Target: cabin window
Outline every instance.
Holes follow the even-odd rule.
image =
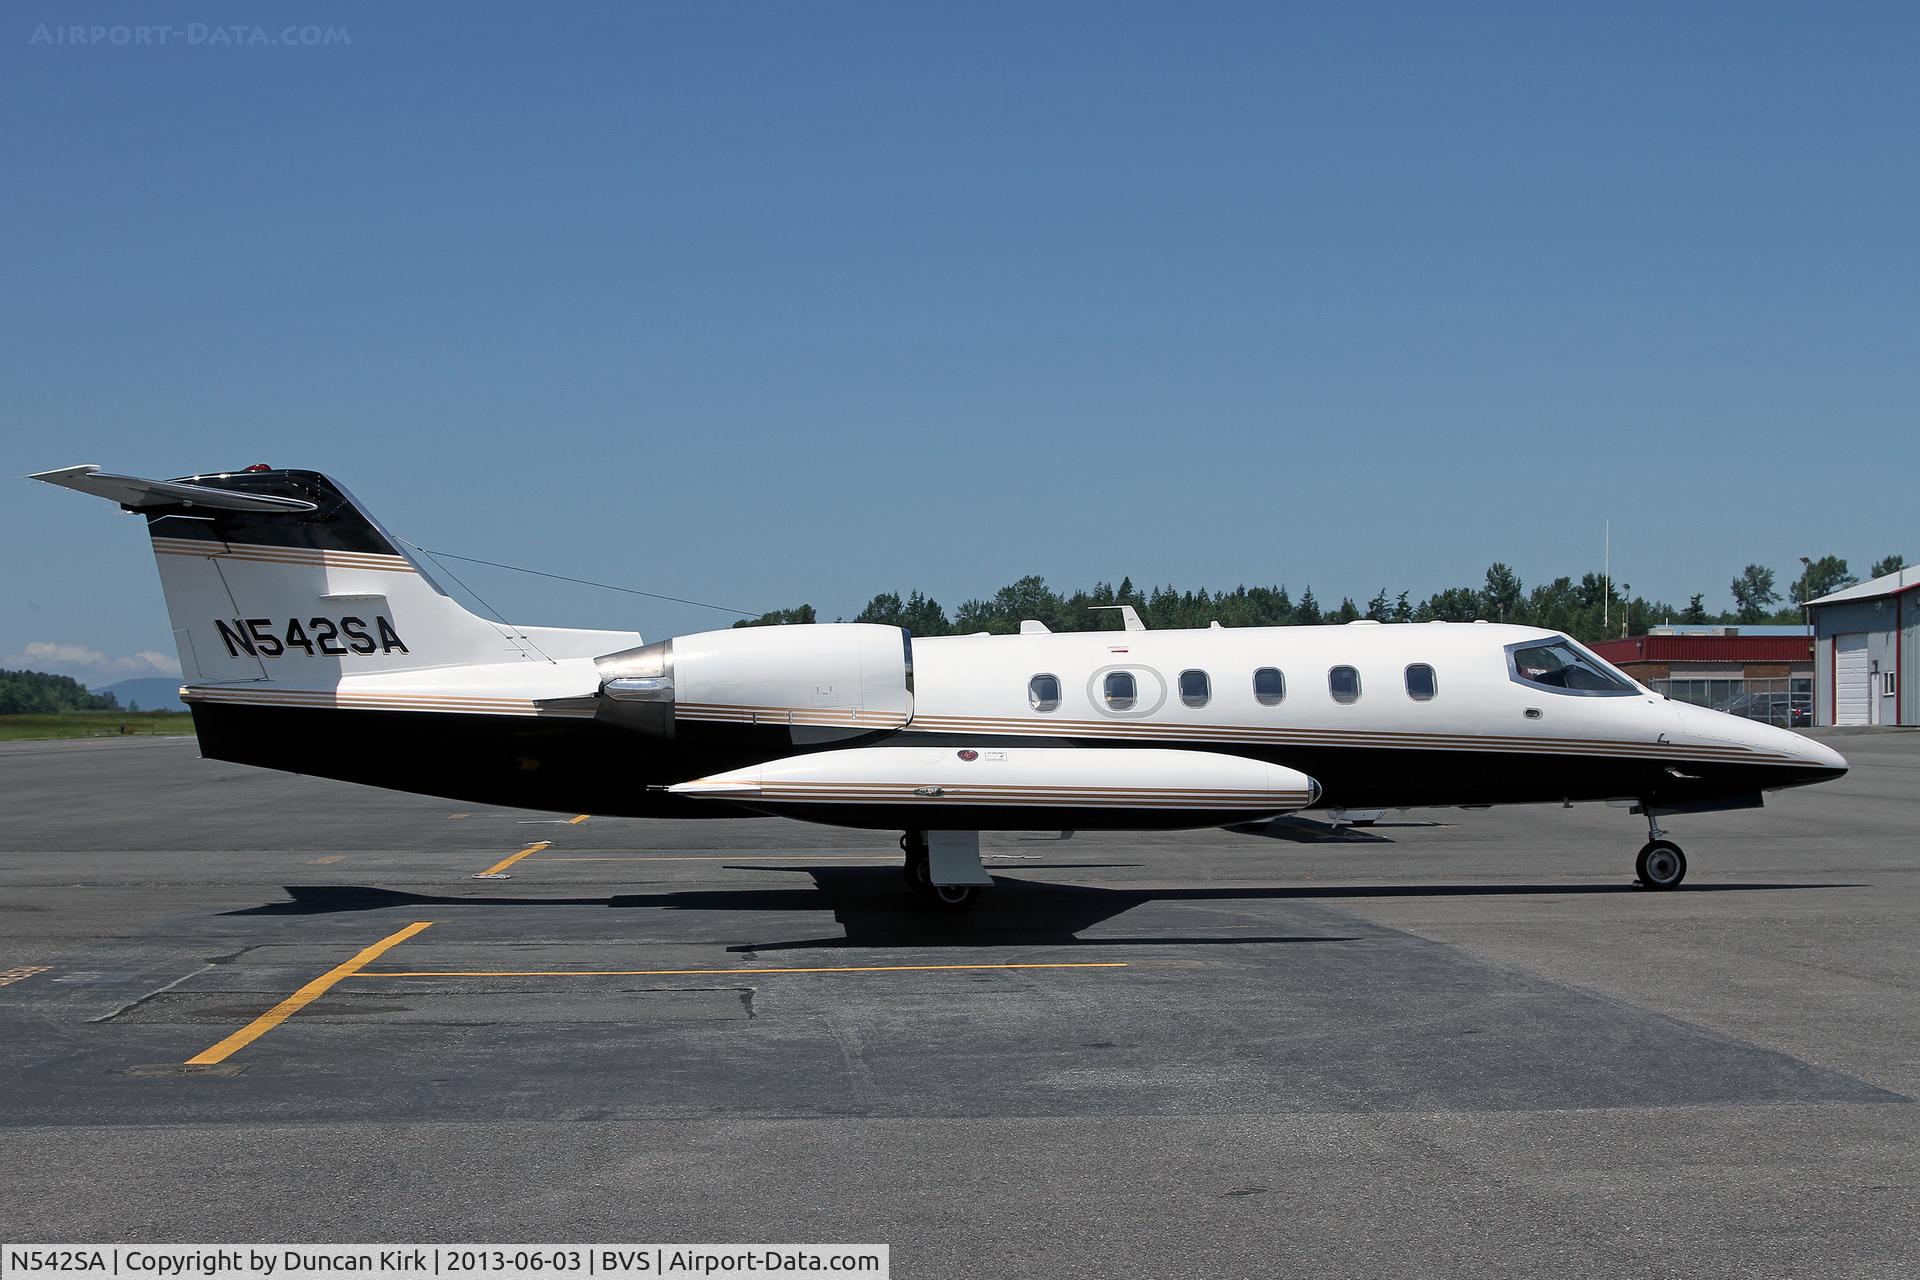
[[[1561,693],[1588,696],[1630,696],[1639,692],[1634,684],[1600,658],[1568,638],[1561,636],[1538,642],[1524,642],[1507,647],[1510,676],[1515,681]]]
[[[1405,685],[1407,693],[1412,699],[1422,701],[1429,700],[1435,697],[1437,692],[1437,679],[1433,667],[1427,664],[1411,664],[1405,668]]]
[[[1198,670],[1182,671],[1179,677],[1179,687],[1181,699],[1186,706],[1197,708],[1206,706],[1211,699],[1210,677],[1206,672]]]
[[[1052,674],[1036,674],[1030,679],[1028,693],[1030,705],[1034,711],[1043,713],[1054,711],[1061,704],[1060,683],[1058,677]]]
[[[1360,696],[1361,687],[1359,674],[1355,667],[1343,665],[1334,667],[1329,671],[1329,687],[1332,698],[1337,703],[1348,704],[1356,702]]]
[[[1106,675],[1103,682],[1103,692],[1106,705],[1110,710],[1123,711],[1132,709],[1136,703],[1137,691],[1135,678],[1130,672],[1116,671]]]
[[[1285,696],[1285,677],[1279,668],[1264,667],[1256,670],[1253,675],[1253,685],[1256,701],[1262,705],[1273,706],[1281,703]]]

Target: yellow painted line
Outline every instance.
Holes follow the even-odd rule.
[[[0,970],[0,987],[10,985],[39,974],[50,971],[51,966],[42,966],[22,965]]]
[[[584,813],[567,820],[567,825],[578,825],[588,821],[590,815]]]
[[[1059,963],[1002,963],[762,968],[700,969],[524,971],[483,970],[435,971],[368,971],[350,975],[364,978],[503,977],[672,976],[705,976],[851,973],[1007,970],[1090,969],[1115,969],[1129,966],[1129,962],[1063,962]]]
[[[899,858],[890,854],[767,854],[761,859],[750,854],[662,854],[645,858],[569,858],[556,854],[546,862],[899,862]]]
[[[471,816],[469,812],[460,812],[447,815],[449,820],[463,820]]]
[[[549,847],[551,842],[547,841],[539,841],[526,847],[504,859],[480,874],[485,875],[493,875],[501,872],[534,853]]]
[[[345,855],[327,855],[311,860],[309,865],[323,865],[335,863],[342,860]]]
[[[339,981],[354,974],[392,948],[430,927],[433,922],[415,922],[362,950],[349,960],[304,985],[291,995],[244,1027],[188,1060],[186,1065],[213,1065],[221,1062],[279,1025],[301,1009],[316,1000]]]

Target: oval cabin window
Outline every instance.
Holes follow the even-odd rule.
[[[1405,670],[1405,684],[1408,695],[1415,700],[1425,701],[1434,698],[1437,692],[1437,678],[1433,668],[1426,664],[1411,664]]]
[[[1264,667],[1255,671],[1253,678],[1254,694],[1257,702],[1266,706],[1276,706],[1283,701],[1285,694],[1285,683],[1283,674],[1278,668]]]
[[[1186,706],[1195,708],[1204,707],[1211,701],[1210,678],[1206,672],[1198,670],[1186,670],[1179,675],[1179,688],[1182,701]]]
[[[1110,710],[1123,711],[1133,709],[1137,698],[1137,688],[1134,676],[1127,671],[1110,672],[1104,679],[1103,690],[1105,703]]]
[[[1029,704],[1037,712],[1051,712],[1060,705],[1060,683],[1057,676],[1050,674],[1036,674],[1029,682]]]
[[[1360,677],[1355,667],[1343,665],[1332,668],[1329,673],[1329,688],[1333,700],[1338,703],[1349,704],[1358,701],[1361,692]]]

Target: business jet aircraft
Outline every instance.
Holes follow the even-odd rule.
[[[1126,630],[1056,635],[1031,622],[1018,634],[917,638],[894,626],[840,624],[718,630],[647,644],[638,633],[502,625],[469,613],[335,481],[315,472],[263,467],[157,482],[79,466],[32,477],[114,501],[148,522],[202,753],[218,759],[482,803],[642,817],[774,814],[845,826],[902,830],[909,882],[932,904],[964,908],[986,884],[977,841],[980,830],[1177,828],[1261,824],[1298,811],[1609,800],[1630,802],[1649,824],[1635,872],[1647,889],[1672,889],[1684,879],[1686,857],[1658,826],[1657,816],[1757,806],[1763,791],[1837,778],[1848,766],[1839,754],[1798,734],[1653,695],[1568,636],[1525,626],[1445,623],[1148,631],[1126,610]]]

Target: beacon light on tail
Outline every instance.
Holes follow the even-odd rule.
[[[988,882],[978,854],[980,830],[1242,826],[1301,808],[1344,810],[1588,801],[1622,801],[1646,816],[1650,835],[1635,864],[1645,887],[1670,890],[1685,877],[1686,857],[1659,829],[1659,816],[1755,807],[1765,791],[1823,781],[1846,771],[1839,754],[1797,733],[1671,702],[1635,682],[1565,634],[1527,626],[1448,623],[1148,631],[1055,634],[1033,621],[1016,634],[915,638],[897,627],[834,624],[714,631],[648,644],[638,633],[520,626],[475,617],[335,480],[313,471],[251,468],[161,482],[76,466],[34,478],[110,500],[144,518],[158,563],[201,751],[214,758],[482,803],[613,816],[737,817],[771,812],[832,824],[903,829],[909,880],[932,904],[963,907]]]

